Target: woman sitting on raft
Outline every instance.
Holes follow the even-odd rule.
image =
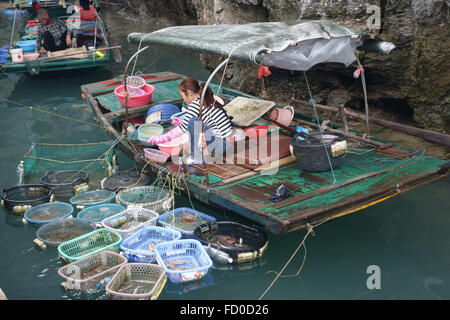
[[[146,142],[155,145],[168,142],[189,131],[190,137],[191,154],[187,159],[187,164],[198,164],[202,163],[201,149],[198,145],[200,133],[200,123],[203,129],[205,142],[209,152],[217,155],[224,154],[231,145],[231,138],[233,135],[233,128],[230,119],[223,108],[221,104],[216,101],[211,90],[208,86],[205,93],[202,111],[202,121],[199,120],[200,104],[200,100],[202,93],[205,88],[205,83],[200,86],[198,80],[192,77],[187,77],[179,84],[179,91],[185,103],[188,107],[184,119],[176,119],[171,123],[177,126],[166,134],[152,137]]]

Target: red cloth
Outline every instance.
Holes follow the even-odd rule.
[[[94,8],[93,5],[91,5],[89,6],[89,10],[84,10],[82,6],[78,4],[77,5],[80,11],[80,16],[81,20],[95,20],[96,18],[96,13]]]
[[[360,66],[355,70],[354,75],[353,73],[354,78],[359,78],[360,74],[364,72],[365,72],[365,71],[362,65],[358,65]]]
[[[40,3],[39,3],[36,1],[35,0],[32,4],[33,8],[37,11],[40,7]]]
[[[271,72],[267,66],[260,65],[258,69],[258,79],[261,79],[262,76],[267,77],[272,74],[271,73]]]

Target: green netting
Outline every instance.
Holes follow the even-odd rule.
[[[24,157],[24,170],[25,178],[29,182],[33,181],[38,182],[47,172],[52,170],[56,171],[63,170],[81,170],[89,173],[90,182],[100,182],[103,178],[111,173],[112,165],[115,160],[114,141],[82,144],[53,144],[41,143],[33,144],[31,148]]]

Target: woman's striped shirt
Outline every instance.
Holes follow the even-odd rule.
[[[217,108],[212,107],[208,108],[202,108],[202,122],[211,129],[216,136],[221,138],[225,138],[229,136],[233,133],[233,129],[231,121],[223,108]],[[193,117],[199,117],[199,113],[200,109],[199,105],[200,101],[200,97],[191,102],[186,112],[186,114],[180,127],[183,133],[188,131],[188,124],[189,120]]]

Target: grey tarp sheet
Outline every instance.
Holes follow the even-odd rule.
[[[195,50],[205,53],[211,53],[252,62],[258,65],[262,63],[286,69],[299,70],[306,70],[317,63],[326,62],[340,62],[347,65],[355,61],[354,51],[363,43],[363,38],[370,38],[369,34],[355,31],[326,20],[297,20],[285,22],[267,22],[244,24],[203,25],[181,26],[171,27],[155,31],[151,33],[131,33],[127,36],[129,41],[144,44],[154,44]],[[353,36],[362,36],[359,40],[349,38]]]

